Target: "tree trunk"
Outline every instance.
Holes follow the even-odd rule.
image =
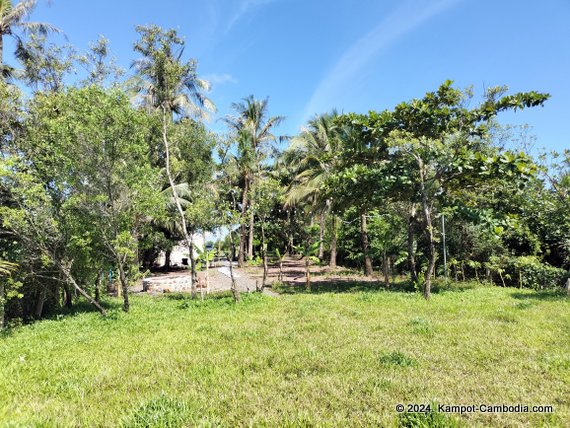
[[[305,268],[306,286],[306,290],[310,292],[311,290],[310,268],[310,257],[307,253],[305,256]]]
[[[247,253],[247,257],[249,260],[253,259],[253,253],[254,231],[254,215],[253,202],[254,201],[250,200],[250,208],[249,229],[248,244]]]
[[[417,283],[418,277],[415,257],[416,245],[415,235],[414,231],[416,222],[416,204],[412,203],[410,207],[410,213],[408,221],[408,234],[407,241],[408,261],[408,265],[412,282]]]
[[[167,120],[166,109],[163,105],[163,127],[162,132],[164,147],[165,147],[166,163],[165,167],[170,187],[171,187],[176,206],[180,217],[181,227],[190,254],[191,262],[193,259],[193,246],[188,231],[184,211],[181,205],[180,201],[170,169],[170,148],[167,136]],[[193,291],[193,297],[195,297],[195,282],[196,278],[193,274],[191,280],[191,286]]]
[[[5,34],[0,33],[0,71],[3,71],[4,66],[3,59],[3,35]],[[2,81],[6,81],[5,80],[3,77],[3,73],[0,73],[0,78]]]
[[[75,280],[71,274],[71,262],[58,264],[59,269],[66,281],[68,283],[72,285],[76,291],[84,297],[92,304],[96,307],[103,316],[107,316],[107,313],[103,307],[97,302],[86,292],[77,284]],[[70,300],[71,296],[68,287],[65,287],[67,296]],[[67,307],[67,300],[66,305]]]
[[[35,311],[34,315],[36,320],[42,319],[41,318],[46,298],[47,291],[45,286],[42,286],[36,304]]]
[[[366,276],[372,276],[373,272],[372,263],[369,253],[369,243],[368,236],[367,223],[366,212],[363,212],[360,217],[361,241],[362,248],[364,257],[364,272]]]
[[[260,224],[261,224],[262,251],[263,267],[263,277],[260,291],[263,292],[264,288],[265,288],[268,274],[267,248],[265,240],[265,235],[264,220],[262,220]]]
[[[0,331],[4,330],[5,326],[5,303],[4,299],[5,293],[5,288],[4,283],[1,279],[0,282]]]
[[[383,256],[383,266],[384,280],[386,288],[390,288],[390,259],[387,255],[385,250]]]
[[[565,289],[568,296],[570,296],[570,279],[569,277],[566,281],[565,285]]]
[[[171,251],[170,249],[165,251],[165,260],[164,265],[163,267],[167,270],[170,268],[171,264]]]
[[[331,224],[332,222],[331,231],[330,254],[329,267],[336,268],[337,248],[337,236],[336,223],[337,219],[335,214],[332,214]]]
[[[117,298],[122,298],[123,294],[122,287],[120,281],[120,275],[119,277],[119,281],[118,283],[116,279],[115,282],[116,286],[115,287],[117,295]]]
[[[294,245],[293,226],[293,212],[292,214],[290,207],[287,211],[288,233],[288,245],[286,250],[286,254],[291,254],[293,250]]]
[[[65,283],[62,289],[63,293],[63,302],[64,306],[68,309],[71,309],[73,305],[72,296],[71,291],[67,283]]]
[[[319,240],[318,259],[322,261],[324,257],[324,241],[325,215],[324,211],[322,211],[319,216]]]
[[[205,256],[205,276],[206,294],[209,294],[210,290],[209,273],[209,264],[210,260],[209,259],[210,255],[207,249],[206,248],[206,236],[205,232],[203,233],[204,251],[203,249]],[[212,247],[212,249],[212,254],[214,251]]]
[[[249,188],[249,177],[245,177],[244,186],[242,198],[242,209],[240,227],[239,247],[238,254],[238,267],[244,267],[245,258],[244,254],[245,250],[246,234],[246,214],[247,200]]]
[[[191,271],[191,298],[195,298],[197,293],[197,286],[198,280],[197,276],[196,263],[194,251],[194,230],[189,235],[189,251]]]
[[[123,302],[123,311],[128,312],[130,307],[129,303],[128,288],[128,282],[124,268],[124,265],[122,261],[118,263],[119,274],[120,286],[122,288]]]
[[[420,178],[420,190],[422,201],[422,206],[424,221],[424,232],[426,236],[428,244],[427,252],[428,262],[428,267],[425,276],[425,281],[423,293],[425,299],[429,299],[431,295],[431,281],[434,271],[437,254],[435,245],[433,224],[432,219],[432,211],[427,193],[427,189],[425,187],[425,180],[426,174],[425,167],[420,157],[417,158]]]
[[[98,272],[97,277],[95,283],[95,301],[99,303],[100,303],[100,291],[103,274],[103,270],[101,268]]]
[[[502,274],[501,270],[499,270],[497,271],[501,280],[502,286],[505,287],[506,287],[506,286],[503,275]]]
[[[237,287],[233,269],[233,259],[235,256],[235,246],[233,237],[233,233],[231,227],[229,228],[230,240],[230,254],[229,265],[231,281],[231,291],[235,302],[238,303],[240,302],[240,293]]]

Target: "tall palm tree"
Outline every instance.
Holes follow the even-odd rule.
[[[231,104],[236,115],[228,115],[223,120],[234,134],[238,145],[238,158],[243,188],[241,209],[240,240],[238,255],[238,265],[243,266],[245,260],[246,226],[247,210],[249,206],[249,233],[247,251],[248,258],[253,256],[253,236],[254,220],[253,201],[250,197],[250,193],[254,180],[260,169],[261,164],[271,148],[271,143],[284,140],[286,137],[276,137],[272,130],[284,120],[284,116],[268,116],[268,99],[256,100],[252,94],[240,102]]]
[[[0,0],[0,62],[1,74],[4,78],[10,76],[12,70],[4,64],[3,60],[4,40],[4,36],[11,36],[15,38],[18,46],[22,46],[22,41],[19,35],[14,31],[19,28],[23,33],[34,31],[44,35],[52,31],[58,31],[56,28],[46,23],[32,22],[25,21],[34,9],[38,0],[22,0],[14,6],[12,0]]]
[[[211,87],[209,82],[200,78],[197,73],[197,62],[194,58],[185,62],[182,60],[185,44],[174,29],[165,30],[155,25],[137,26],[136,29],[141,38],[134,44],[134,50],[142,56],[131,63],[137,74],[132,81],[134,90],[139,94],[143,105],[150,110],[156,110],[165,111],[169,119],[176,115],[182,117],[192,117],[200,119],[207,119],[210,111],[215,111],[215,107],[205,94]]]
[[[140,58],[134,61],[132,66],[137,72],[133,89],[141,96],[143,106],[150,111],[159,111],[162,116],[162,137],[165,153],[165,168],[169,184],[179,216],[180,226],[189,250],[192,273],[192,295],[196,296],[196,286],[197,278],[195,266],[193,236],[189,234],[182,199],[179,195],[171,170],[169,128],[176,116],[183,118],[187,117],[204,118],[208,116],[208,112],[215,109],[214,105],[204,94],[209,88],[209,83],[197,76],[197,62],[193,59],[183,63],[184,42],[177,34],[176,29],[165,30],[155,25],[136,27],[140,35],[140,39],[134,45],[135,52],[142,54]]]
[[[284,159],[293,169],[295,175],[286,195],[286,205],[291,206],[303,201],[308,201],[320,215],[320,237],[319,258],[323,257],[324,216],[331,208],[333,202],[331,197],[325,194],[324,184],[334,171],[337,157],[340,149],[340,142],[337,130],[334,122],[337,112],[333,110],[333,112],[315,116],[307,125],[297,137],[293,138],[291,146]],[[336,217],[333,213],[329,266],[336,267]]]

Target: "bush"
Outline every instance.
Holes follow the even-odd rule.
[[[568,272],[563,269],[554,267],[546,263],[542,263],[537,257],[531,256],[522,256],[520,257],[513,257],[506,260],[505,265],[505,270],[508,274],[510,285],[527,288],[540,289],[550,289],[564,286],[564,282],[568,277]]]

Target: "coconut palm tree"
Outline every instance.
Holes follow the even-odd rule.
[[[18,29],[24,33],[31,32],[36,32],[45,35],[52,31],[59,31],[54,27],[45,23],[33,22],[25,21],[34,9],[38,0],[23,0],[13,6],[13,0],[0,0],[0,63],[1,73],[4,78],[11,76],[12,70],[4,64],[3,60],[4,40],[4,36],[11,36],[15,38],[18,46],[22,45],[21,37],[14,31]]]
[[[171,169],[171,156],[169,136],[169,127],[176,117],[184,118],[191,117],[202,119],[207,117],[209,112],[215,109],[214,105],[204,94],[209,88],[209,83],[197,76],[197,62],[193,59],[183,63],[184,42],[177,34],[176,29],[165,30],[155,25],[136,27],[140,35],[140,39],[134,44],[134,50],[142,56],[133,62],[132,67],[138,72],[133,81],[133,88],[140,97],[142,105],[150,111],[159,111],[162,116],[162,140],[165,152],[165,169],[169,184],[179,216],[180,226],[185,238],[189,251],[192,270],[192,296],[196,295],[196,283],[194,250],[191,236],[188,231],[182,200],[178,193]]]
[[[334,120],[337,115],[337,111],[315,116],[307,125],[297,137],[293,138],[290,149],[286,153],[284,159],[293,169],[294,177],[286,195],[286,206],[292,206],[302,201],[306,201],[313,205],[314,210],[319,213],[320,227],[320,237],[319,258],[322,258],[324,253],[323,242],[325,216],[331,209],[333,201],[330,195],[325,194],[324,184],[334,171],[337,157],[340,149],[340,141]],[[332,223],[329,266],[336,267],[336,216],[332,214]]]
[[[231,104],[236,115],[228,115],[223,120],[234,134],[238,145],[238,163],[240,167],[243,193],[242,194],[240,236],[238,255],[238,265],[243,266],[245,260],[246,226],[246,216],[249,207],[249,233],[247,251],[248,258],[253,256],[253,235],[254,219],[253,202],[250,197],[250,191],[264,159],[272,148],[271,144],[277,141],[283,141],[286,137],[276,137],[272,131],[284,120],[284,116],[268,116],[268,99],[256,100],[252,94],[240,102]]]
[[[208,118],[209,112],[215,111],[215,106],[204,94],[210,90],[210,83],[198,77],[197,70],[197,62],[194,58],[185,62],[182,60],[185,44],[174,29],[165,30],[155,25],[135,27],[141,38],[134,44],[134,50],[142,56],[131,63],[137,74],[131,82],[134,90],[140,96],[142,104],[151,111],[158,110],[164,110],[171,119],[173,115],[203,119]]]

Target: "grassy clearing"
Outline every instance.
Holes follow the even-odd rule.
[[[210,298],[203,303],[172,294],[157,298],[133,296],[132,313],[125,314],[115,307],[107,320],[94,313],[81,313],[20,328],[0,338],[0,421],[6,426],[304,426],[565,426],[570,419],[570,299],[554,294],[489,287],[465,287],[458,291],[441,291],[426,303],[417,293],[365,291],[284,295],[276,300],[256,294],[244,296],[244,302],[236,307],[229,297]],[[396,403],[431,403],[451,404],[553,404],[553,414],[442,414],[397,416]]]

